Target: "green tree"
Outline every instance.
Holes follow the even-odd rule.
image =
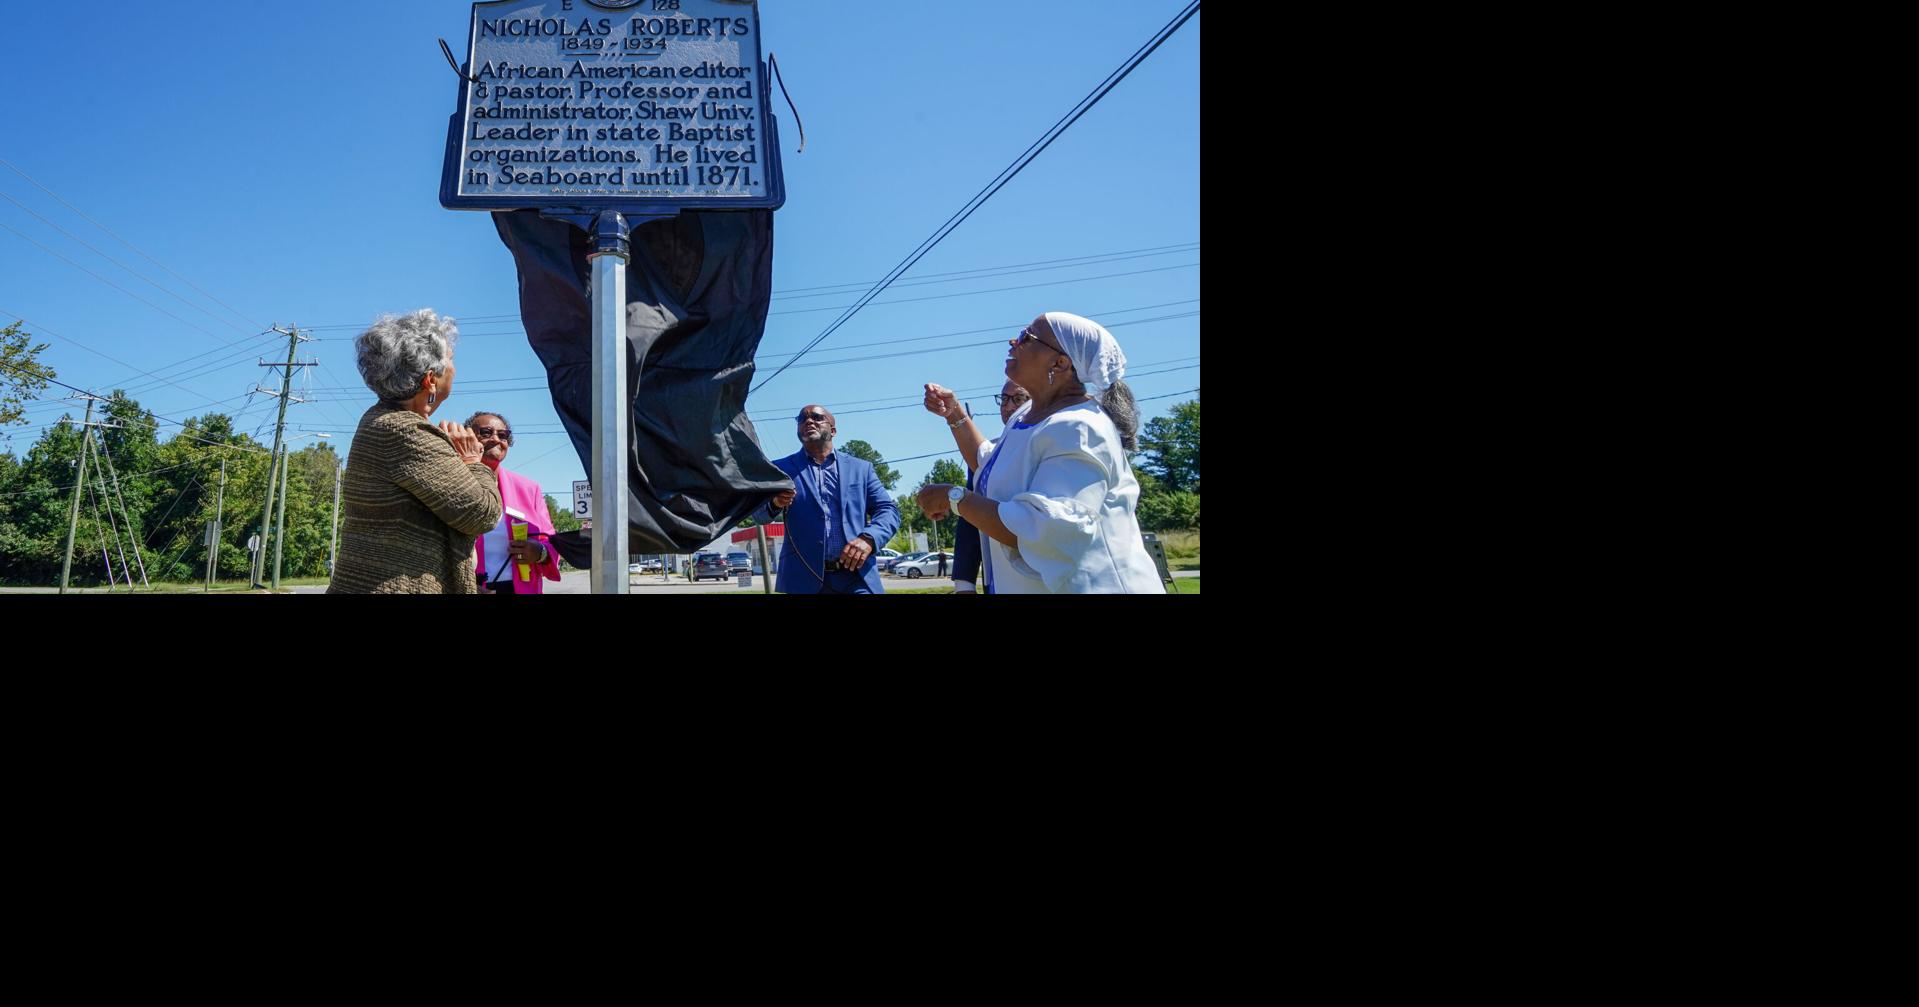
[[[853,440],[837,447],[852,456],[868,462],[873,465],[876,475],[885,490],[892,491],[900,479],[900,474],[885,463],[879,452],[863,440]]]
[[[1200,527],[1200,495],[1184,491],[1163,491],[1150,495],[1142,495],[1137,506],[1137,518],[1142,529],[1148,531],[1161,531],[1195,529]]]
[[[966,470],[954,460],[942,458],[934,462],[927,478],[922,484],[921,488],[927,485],[942,484],[964,486],[966,482]]]
[[[892,540],[887,543],[887,547],[903,554],[914,551],[910,533],[914,531],[926,531],[930,523],[918,506],[914,494],[904,494],[895,498],[901,517],[899,528]]]
[[[930,545],[935,550],[950,547],[954,540],[954,532],[957,519],[950,511],[947,517],[937,523],[931,520],[917,507],[917,492],[931,485],[965,485],[967,472],[956,462],[945,458],[935,461],[927,476],[920,483],[910,498],[914,503],[914,513],[918,515],[918,524],[910,530],[928,532]]]
[[[544,498],[556,532],[576,531],[582,526],[582,522],[572,511],[571,506],[563,506],[550,494],[546,494]]]
[[[1158,478],[1168,491],[1200,492],[1200,402],[1195,400],[1173,406],[1170,416],[1155,418],[1147,423],[1139,438],[1145,468]]]
[[[58,375],[51,367],[37,362],[38,355],[47,348],[47,343],[33,344],[19,321],[0,329],[0,425],[26,422],[22,418],[24,400],[47,388],[50,380]]]

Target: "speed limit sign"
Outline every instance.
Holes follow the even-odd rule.
[[[585,518],[591,514],[591,486],[590,481],[582,480],[573,481],[573,509],[576,517]]]

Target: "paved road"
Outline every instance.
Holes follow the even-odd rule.
[[[761,577],[756,576],[750,588],[739,588],[735,579],[721,583],[708,580],[695,584],[689,583],[681,576],[663,580],[656,574],[629,576],[629,592],[634,595],[689,594],[759,594],[763,592]],[[570,571],[562,574],[560,583],[547,587],[547,594],[591,594],[585,571]],[[943,587],[951,582],[937,578],[915,579],[884,577],[883,582],[889,590]],[[0,588],[0,594],[43,594],[58,593],[55,587],[36,588]],[[284,587],[283,593],[324,595],[325,585]],[[105,588],[71,588],[68,593],[106,594]],[[1196,578],[1201,575],[1198,571],[1175,572],[1177,578]],[[125,594],[126,590],[123,586],[118,593]]]

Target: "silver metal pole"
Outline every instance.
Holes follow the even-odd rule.
[[[593,457],[591,477],[593,491],[592,572],[590,577],[593,594],[629,594],[627,533],[630,403],[627,393],[626,270],[629,248],[628,224],[619,212],[605,210],[594,223],[595,251],[590,254],[593,349]]]
[[[773,580],[774,570],[768,554],[768,541],[764,525],[756,523],[757,541],[762,564],[763,593],[770,595],[773,590]]]

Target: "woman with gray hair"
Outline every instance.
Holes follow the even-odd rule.
[[[454,379],[453,346],[458,334],[453,320],[425,308],[403,316],[384,315],[355,340],[358,369],[378,400],[362,417],[353,440],[341,491],[342,525],[339,552],[328,593],[475,594],[474,539],[498,523],[504,510],[497,479],[484,461],[478,437],[464,426],[445,420],[435,426],[429,417],[448,398]]]
[[[1126,454],[1136,447],[1138,416],[1133,396],[1122,380],[1127,359],[1109,331],[1090,319],[1064,312],[1046,312],[1010,341],[1005,374],[1032,396],[998,441],[990,441],[974,426],[953,391],[936,384],[925,385],[924,408],[947,421],[963,454],[977,471],[973,491],[937,483],[920,490],[917,503],[935,521],[954,510],[981,533],[987,594],[1165,593],[1156,567],[1146,550],[1135,514],[1140,490]]]

